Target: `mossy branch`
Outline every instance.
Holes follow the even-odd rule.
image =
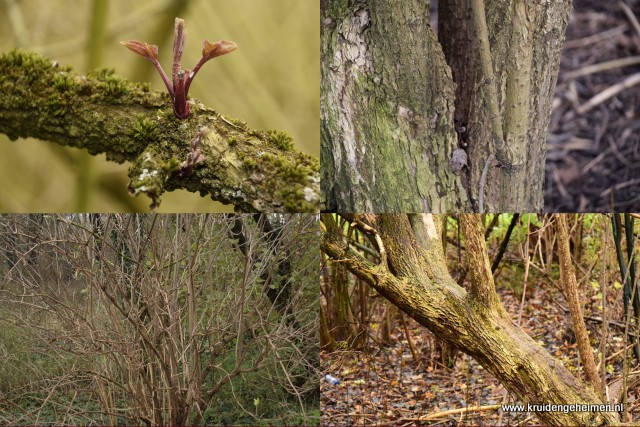
[[[132,161],[129,171],[130,182],[129,189],[132,194],[145,193],[153,200],[153,207],[158,205],[162,192],[181,188],[207,195],[220,202],[234,204],[237,211],[266,211],[319,212],[319,164],[317,159],[294,150],[291,138],[283,132],[251,130],[242,121],[225,117],[200,103],[191,101],[189,118],[181,121],[175,117],[169,95],[151,91],[148,84],[132,83],[113,75],[113,71],[103,70],[87,75],[82,75],[34,53],[15,50],[0,56],[0,131],[14,140],[20,137],[32,137],[87,150],[92,154],[106,153],[107,159],[119,162]],[[196,164],[188,164],[194,157],[192,141],[204,127],[208,130],[200,137],[197,147],[203,159]]]

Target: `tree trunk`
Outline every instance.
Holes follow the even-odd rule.
[[[568,227],[566,214],[556,214],[555,217],[557,225],[558,238],[558,251],[561,283],[563,292],[568,304],[580,356],[584,369],[585,375],[592,386],[602,394],[603,387],[598,376],[592,349],[590,343],[588,334],[584,320],[579,296],[575,270],[571,262],[571,258]]]
[[[347,270],[342,266],[333,264],[334,271],[333,282],[334,288],[332,293],[333,299],[332,303],[335,315],[334,322],[332,326],[332,335],[335,341],[343,341],[352,344],[356,334],[354,327],[355,322],[351,310],[351,305],[349,287],[349,276]]]
[[[360,214],[345,216],[366,234],[372,245],[379,250],[381,262],[376,266],[345,244],[342,232],[331,215],[323,215],[325,230],[321,243],[322,250],[377,290],[382,295],[436,335],[473,357],[495,376],[507,389],[525,403],[538,404],[602,404],[599,397],[571,374],[562,364],[513,323],[497,296],[484,240],[482,226],[479,215],[461,215],[472,289],[468,292],[457,285],[447,270],[439,231],[431,214],[408,214],[390,215]],[[590,425],[615,424],[619,422],[616,413],[598,412],[536,412],[542,422],[553,425]]]
[[[572,1],[537,2],[498,0],[486,1],[483,9],[487,17],[473,15],[469,0],[450,0],[439,3],[438,19],[439,35],[429,26],[430,10],[429,1],[351,0],[322,0],[321,6],[321,115],[322,209],[330,211],[364,212],[430,212],[486,210],[497,211],[541,211],[543,206],[542,190],[547,126],[559,63],[561,45]],[[480,46],[486,46],[485,66],[481,62]],[[486,32],[478,31],[478,22],[486,22]],[[468,167],[458,159],[466,154]]]

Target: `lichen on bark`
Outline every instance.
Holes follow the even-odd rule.
[[[85,76],[37,54],[14,50],[0,56],[0,131],[13,140],[30,137],[87,150],[92,154],[105,153],[108,160],[120,163],[127,161],[133,162],[129,172],[131,193],[148,193],[156,206],[163,192],[180,188],[206,195],[220,202],[233,204],[238,211],[265,211],[316,212],[320,209],[319,164],[317,159],[294,150],[291,138],[283,132],[253,130],[240,120],[228,118],[191,99],[191,115],[185,121],[174,117],[171,101],[167,94],[152,91],[148,84],[130,82],[115,75],[112,70],[99,70]],[[189,142],[203,126],[209,129],[199,145],[205,160],[197,165],[191,175],[181,176],[176,173],[189,153]]]
[[[356,212],[440,212],[472,209],[461,178],[447,166],[452,153],[458,147],[453,122],[453,101],[454,83],[435,34],[428,24],[428,8],[425,3],[415,0],[398,3],[379,1],[346,3],[335,0],[324,2],[321,12],[321,140],[323,209]]]
[[[543,207],[542,189],[547,129],[564,32],[571,10],[571,0],[532,2],[521,0],[475,1],[475,15],[469,0],[448,0],[438,4],[438,36],[431,26],[429,2],[414,0],[395,2],[388,0],[323,0],[321,4],[321,111],[322,209],[328,211],[363,212],[444,212],[481,210],[492,211],[541,211]],[[457,148],[465,151],[469,161],[464,169],[449,167],[452,154]],[[482,23],[483,35],[479,37],[478,20]]]

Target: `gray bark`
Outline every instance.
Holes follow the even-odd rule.
[[[326,0],[321,3],[321,119],[322,209],[328,211],[363,212],[441,212],[478,210],[482,186],[485,211],[541,211],[547,125],[559,63],[561,46],[571,6],[570,0],[547,2],[530,2],[522,0],[493,0],[484,2],[493,75],[490,83],[484,76],[480,62],[478,33],[468,0],[440,1],[438,36],[429,24],[430,14],[429,2],[421,0],[366,0],[354,1]],[[494,119],[489,112],[484,85],[496,85],[498,119],[505,141],[494,141],[491,124]],[[464,148],[468,155],[468,166],[461,169],[451,159],[457,148]],[[480,185],[486,164],[486,184]],[[502,156],[496,145],[505,148]],[[497,160],[486,162],[492,154]]]

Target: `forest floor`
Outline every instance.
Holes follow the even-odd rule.
[[[545,210],[551,212],[632,212],[640,210],[640,81],[640,26],[637,21],[640,17],[640,0],[625,0],[626,9],[622,1],[574,0],[574,10],[567,30],[549,130],[545,183]],[[612,68],[591,70],[586,67],[628,57],[627,65],[612,64]],[[621,91],[614,96],[600,100],[595,97],[617,87]]]
[[[431,333],[406,316],[407,334],[398,313],[392,324],[389,343],[385,346],[380,344],[379,332],[385,304],[377,303],[374,308],[365,350],[343,350],[321,353],[321,367],[323,376],[329,374],[341,380],[337,386],[325,381],[321,381],[321,425],[524,425],[539,425],[538,419],[532,413],[504,413],[496,407],[424,419],[428,416],[444,411],[474,407],[504,404],[520,404],[481,366],[469,356],[459,352],[451,369],[443,364]],[[548,274],[532,270],[525,296],[520,324],[523,330],[537,341],[576,375],[582,378],[579,366],[578,353],[565,300],[554,279]],[[605,352],[607,359],[605,363],[607,383],[611,384],[622,373],[623,361],[621,354],[623,331],[611,324]],[[599,344],[602,325],[588,317],[601,318],[603,314],[599,310],[597,281],[581,285],[586,289],[585,319],[596,349]],[[520,312],[522,290],[502,286],[498,291],[505,307],[516,323]],[[503,275],[497,283],[522,283],[522,262],[507,261],[497,273]],[[640,419],[640,386],[629,389],[627,408],[634,422]],[[622,316],[616,292],[610,290],[606,292],[611,309],[607,318],[619,320]],[[417,358],[412,354],[408,336],[416,351]],[[635,362],[628,368],[639,372]]]

